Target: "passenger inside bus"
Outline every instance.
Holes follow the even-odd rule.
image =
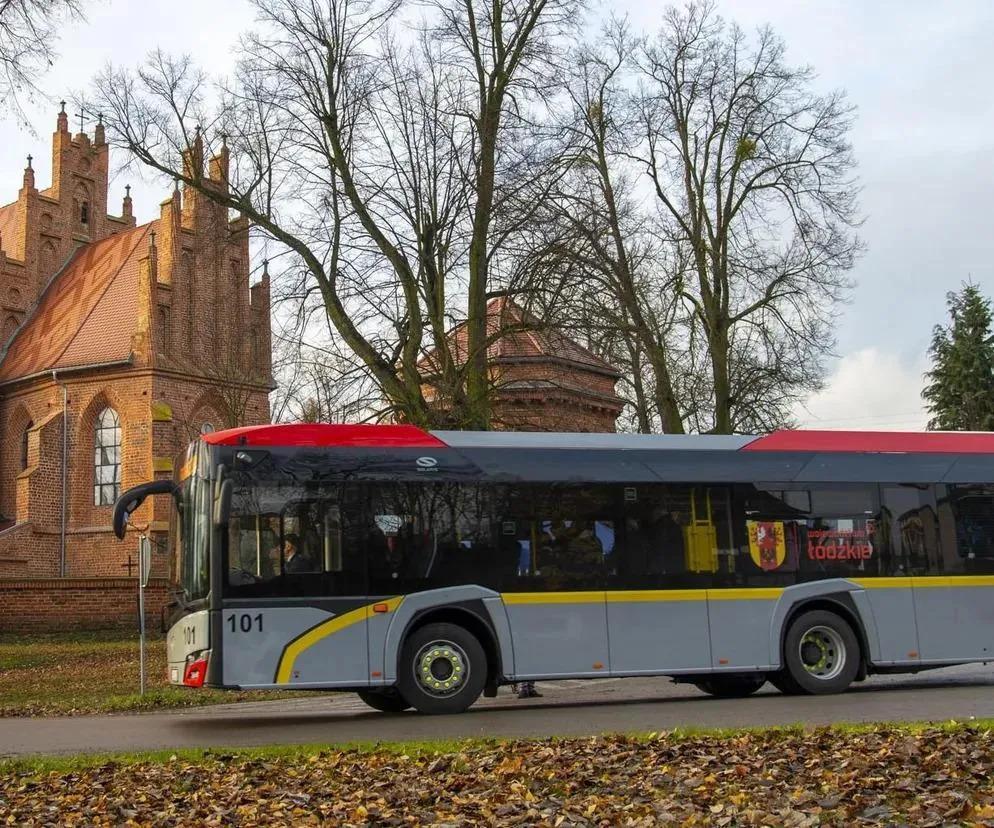
[[[654,509],[648,525],[643,524],[643,531],[650,557],[648,562],[647,573],[652,574],[683,573],[685,569],[685,558],[682,522],[679,512],[671,509],[664,503]]]
[[[313,572],[318,570],[312,551],[300,549],[300,538],[296,534],[290,533],[285,536],[284,545],[284,573],[304,573]]]

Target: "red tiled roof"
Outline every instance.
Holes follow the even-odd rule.
[[[10,251],[13,247],[14,237],[17,227],[17,213],[18,201],[13,203],[0,207],[0,244],[5,251]]]
[[[507,297],[498,297],[487,303],[487,332],[490,343],[487,349],[487,362],[508,362],[550,359],[565,362],[619,377],[621,372],[586,348],[540,320]],[[455,341],[455,357],[461,363],[466,359],[468,334],[466,323],[462,323],[450,331],[448,336]],[[434,349],[419,362],[422,367],[431,367],[435,362],[435,353]]]
[[[125,360],[129,357],[137,322],[139,261],[146,251],[145,239],[154,226],[154,222],[80,248],[50,283],[9,346],[0,363],[0,382],[12,380],[49,370]]]

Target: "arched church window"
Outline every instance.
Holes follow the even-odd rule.
[[[2,331],[2,338],[0,338],[0,347],[2,347],[14,334],[18,327],[18,321],[16,316],[10,315],[4,321]]]
[[[121,479],[120,465],[121,455],[121,433],[119,417],[112,408],[106,408],[99,415],[96,421],[95,434],[94,497],[95,505],[112,505],[119,495]]]
[[[27,469],[28,465],[29,431],[33,428],[33,422],[29,421],[26,425],[22,433],[20,466],[21,470]]]
[[[89,222],[89,205],[87,201],[83,201],[80,206],[80,223],[86,226]]]

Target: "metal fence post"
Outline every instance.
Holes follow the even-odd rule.
[[[140,695],[144,696],[146,683],[145,656],[145,612],[144,591],[149,579],[151,564],[151,546],[150,539],[145,535],[140,535],[139,540],[138,584],[139,600],[140,663]]]

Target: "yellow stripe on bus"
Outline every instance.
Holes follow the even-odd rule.
[[[576,603],[595,603],[604,601],[604,591],[578,591],[576,592],[541,592],[519,593],[503,593],[501,596],[505,604],[553,604]]]
[[[671,602],[705,600],[722,601],[751,600],[777,600],[784,594],[784,588],[769,587],[719,588],[708,589],[627,590],[555,592],[505,593],[501,596],[505,604],[514,605],[596,603],[602,601],[610,603],[652,602]],[[864,589],[994,587],[994,576],[967,576],[953,575],[947,576],[848,578],[839,576],[843,580],[848,580]]]
[[[775,600],[780,598],[784,591],[782,588],[739,588],[727,589],[717,588],[708,591],[708,596],[710,600]]]
[[[509,605],[595,603],[606,601],[610,603],[700,601],[710,599],[715,600],[776,600],[783,594],[783,588],[740,588],[738,589],[710,589],[637,590],[558,592],[508,593],[501,594],[504,603]]]
[[[276,673],[276,683],[283,684],[290,681],[296,659],[305,651],[327,637],[360,622],[367,620],[373,611],[372,607],[379,604],[387,605],[387,612],[393,612],[402,603],[403,597],[395,597],[390,599],[361,607],[334,617],[311,628],[289,643],[284,649]]]
[[[706,600],[707,591],[703,589],[676,589],[672,590],[647,590],[607,591],[606,600],[612,603],[639,602],[672,601],[683,601]]]
[[[844,580],[849,580],[861,587],[868,589],[901,588],[912,588],[912,579],[909,577],[894,577],[850,578],[842,576]]]
[[[989,587],[994,586],[994,575],[987,576],[979,575],[974,576],[954,575],[945,576],[886,577],[861,579],[857,578],[848,579],[864,588],[871,589],[902,588],[947,588],[970,587]]]

